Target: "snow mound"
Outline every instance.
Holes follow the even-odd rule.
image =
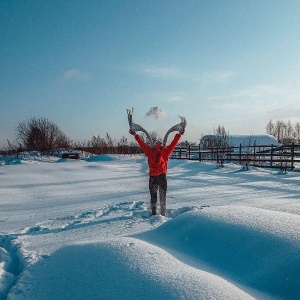
[[[5,157],[0,157],[0,166],[9,165],[17,165],[21,164],[21,159],[17,158]]]
[[[34,275],[35,280],[29,288],[21,293],[15,286],[10,294],[8,300],[29,299],[42,300],[51,295],[51,299],[82,299],[82,294],[87,299],[177,299],[254,299],[246,293],[227,281],[215,275],[194,268],[185,264],[160,248],[137,239],[127,237],[101,243],[74,245],[61,248],[50,257],[34,266],[31,271],[31,276],[24,275],[19,282],[18,287],[26,287],[27,283],[31,281],[30,277]],[[53,274],[60,274],[60,276],[53,276]]]
[[[103,162],[113,161],[117,160],[117,157],[114,155],[106,155],[102,154],[104,155],[98,155],[90,157],[87,159],[85,160],[88,162],[100,162],[105,161]]]
[[[185,213],[153,230],[137,235],[137,237],[156,245],[164,249],[186,263],[208,271],[220,276],[231,282],[235,282],[237,286],[245,286],[244,290],[258,296],[256,291],[284,299],[296,299],[300,294],[299,276],[300,272],[300,216],[286,213],[254,208],[238,206],[224,206],[211,208]]]

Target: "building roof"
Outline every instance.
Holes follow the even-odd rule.
[[[258,145],[256,146],[263,145],[265,146],[269,145],[273,145],[277,146],[281,145],[274,136],[266,134],[262,134],[264,135],[229,135],[227,140],[230,146],[239,146],[240,144],[243,146],[249,146]],[[200,141],[200,143],[205,140],[208,139],[218,139],[222,136],[218,135],[205,135]]]

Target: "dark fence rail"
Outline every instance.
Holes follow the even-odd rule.
[[[237,163],[247,168],[251,166],[270,168],[278,168],[284,171],[289,170],[300,170],[300,144],[295,144],[279,146],[271,145],[245,146],[241,145],[233,147],[216,148],[200,149],[199,146],[191,146],[191,145],[176,147],[170,158],[177,159],[183,159],[213,162],[221,166],[225,163]]]

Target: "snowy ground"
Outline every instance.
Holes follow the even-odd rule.
[[[168,217],[150,216],[148,208],[148,180],[146,160],[142,157],[101,156],[85,161],[58,160],[53,158],[37,161],[29,159],[7,165],[3,162],[0,166],[0,299],[16,300],[75,299],[300,299],[300,173],[292,172],[283,175],[274,170],[258,170],[242,171],[239,166],[227,165],[223,168],[194,161],[171,160],[169,164],[168,183]]]

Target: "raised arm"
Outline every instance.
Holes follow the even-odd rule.
[[[169,144],[166,148],[166,149],[167,154],[169,157],[175,148],[177,144],[181,137],[181,134],[177,133],[174,138],[170,145]]]
[[[146,155],[148,155],[149,154],[151,149],[142,139],[139,135],[134,132],[130,134],[133,134],[141,149],[145,154]]]

